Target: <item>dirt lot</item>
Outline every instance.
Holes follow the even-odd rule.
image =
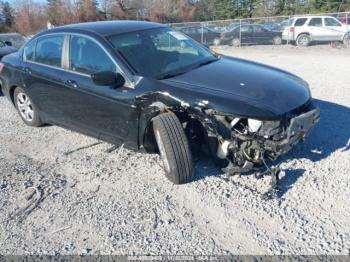
[[[279,191],[273,199],[263,199],[262,194],[266,188],[267,178],[258,180],[253,176],[237,176],[229,177],[223,174],[206,159],[196,159],[195,182],[181,186],[175,186],[167,181],[160,166],[157,156],[135,153],[123,148],[116,148],[91,138],[56,127],[31,128],[24,125],[14,109],[4,97],[0,98],[0,253],[7,254],[195,254],[350,254],[350,156],[349,152],[350,146],[350,50],[338,49],[324,46],[307,48],[285,47],[275,47],[219,48],[218,52],[258,61],[288,70],[306,79],[310,84],[316,103],[321,109],[322,119],[307,142],[296,147],[294,151],[281,159],[283,172]],[[40,194],[42,199],[38,206],[30,205]],[[39,188],[38,193],[31,197],[32,188]]]

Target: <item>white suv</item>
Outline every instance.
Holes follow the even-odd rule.
[[[350,44],[350,26],[342,23],[337,19],[333,17],[329,16],[302,16],[298,17],[295,17],[290,20],[289,26],[285,28],[282,35],[282,39],[290,42],[295,43],[299,46],[307,46],[313,41],[341,41],[345,44]]]

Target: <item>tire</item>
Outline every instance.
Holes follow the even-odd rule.
[[[239,47],[241,44],[241,42],[239,38],[235,38],[231,40],[231,45],[235,47]]]
[[[276,45],[281,45],[282,43],[282,38],[279,36],[275,36],[273,39],[273,44]]]
[[[344,36],[343,40],[343,44],[347,46],[350,46],[350,33],[348,33]]]
[[[221,39],[219,38],[215,38],[213,41],[213,45],[215,46],[219,46],[221,43]]]
[[[18,87],[14,90],[14,94],[13,98],[15,106],[18,112],[24,123],[28,125],[28,126],[37,127],[42,126],[43,124],[40,118],[38,109],[37,108],[33,103],[29,96],[26,93],[22,88]]]
[[[153,129],[154,133],[165,172],[168,179],[175,184],[184,184],[191,181],[193,174],[193,165],[192,156],[187,138],[180,122],[176,115],[170,112],[161,114],[153,118]]]
[[[301,34],[297,37],[296,44],[297,42],[297,46],[301,46],[304,47],[309,46],[311,42],[311,38],[310,35],[306,34]]]

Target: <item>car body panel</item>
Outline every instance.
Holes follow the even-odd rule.
[[[239,115],[261,118],[276,118],[280,117],[285,113],[298,107],[307,102],[310,98],[310,94],[308,88],[303,80],[291,74],[281,70],[249,61],[235,58],[224,57],[216,62],[210,64],[196,69],[185,74],[177,76],[163,82],[178,88],[187,89],[195,93],[194,97],[197,96],[212,103],[223,112],[232,113],[234,112]],[[185,101],[192,101],[181,95],[182,91],[178,94]],[[248,110],[251,105],[251,112]],[[242,103],[247,105],[242,107]],[[201,93],[205,94],[205,96],[199,94]]]

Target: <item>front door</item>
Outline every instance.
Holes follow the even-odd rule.
[[[112,86],[101,86],[97,85],[92,81],[91,74],[98,72],[107,71],[117,72],[117,66],[113,60],[103,48],[95,40],[78,35],[73,35],[70,37],[69,60],[70,69],[64,74],[64,80],[66,87],[69,91],[69,95],[65,99],[65,104],[61,106],[65,109],[65,114],[74,128],[81,130],[89,130],[94,133],[98,133],[102,139],[115,143],[125,143],[132,147],[137,146],[138,122],[138,112],[134,105],[135,91],[133,88],[125,87],[116,88]]]
[[[327,34],[327,38],[332,41],[339,41],[343,40],[343,37],[346,30],[344,30],[344,28],[340,22],[335,19],[330,17],[326,17],[325,19],[324,17],[325,33]]]

